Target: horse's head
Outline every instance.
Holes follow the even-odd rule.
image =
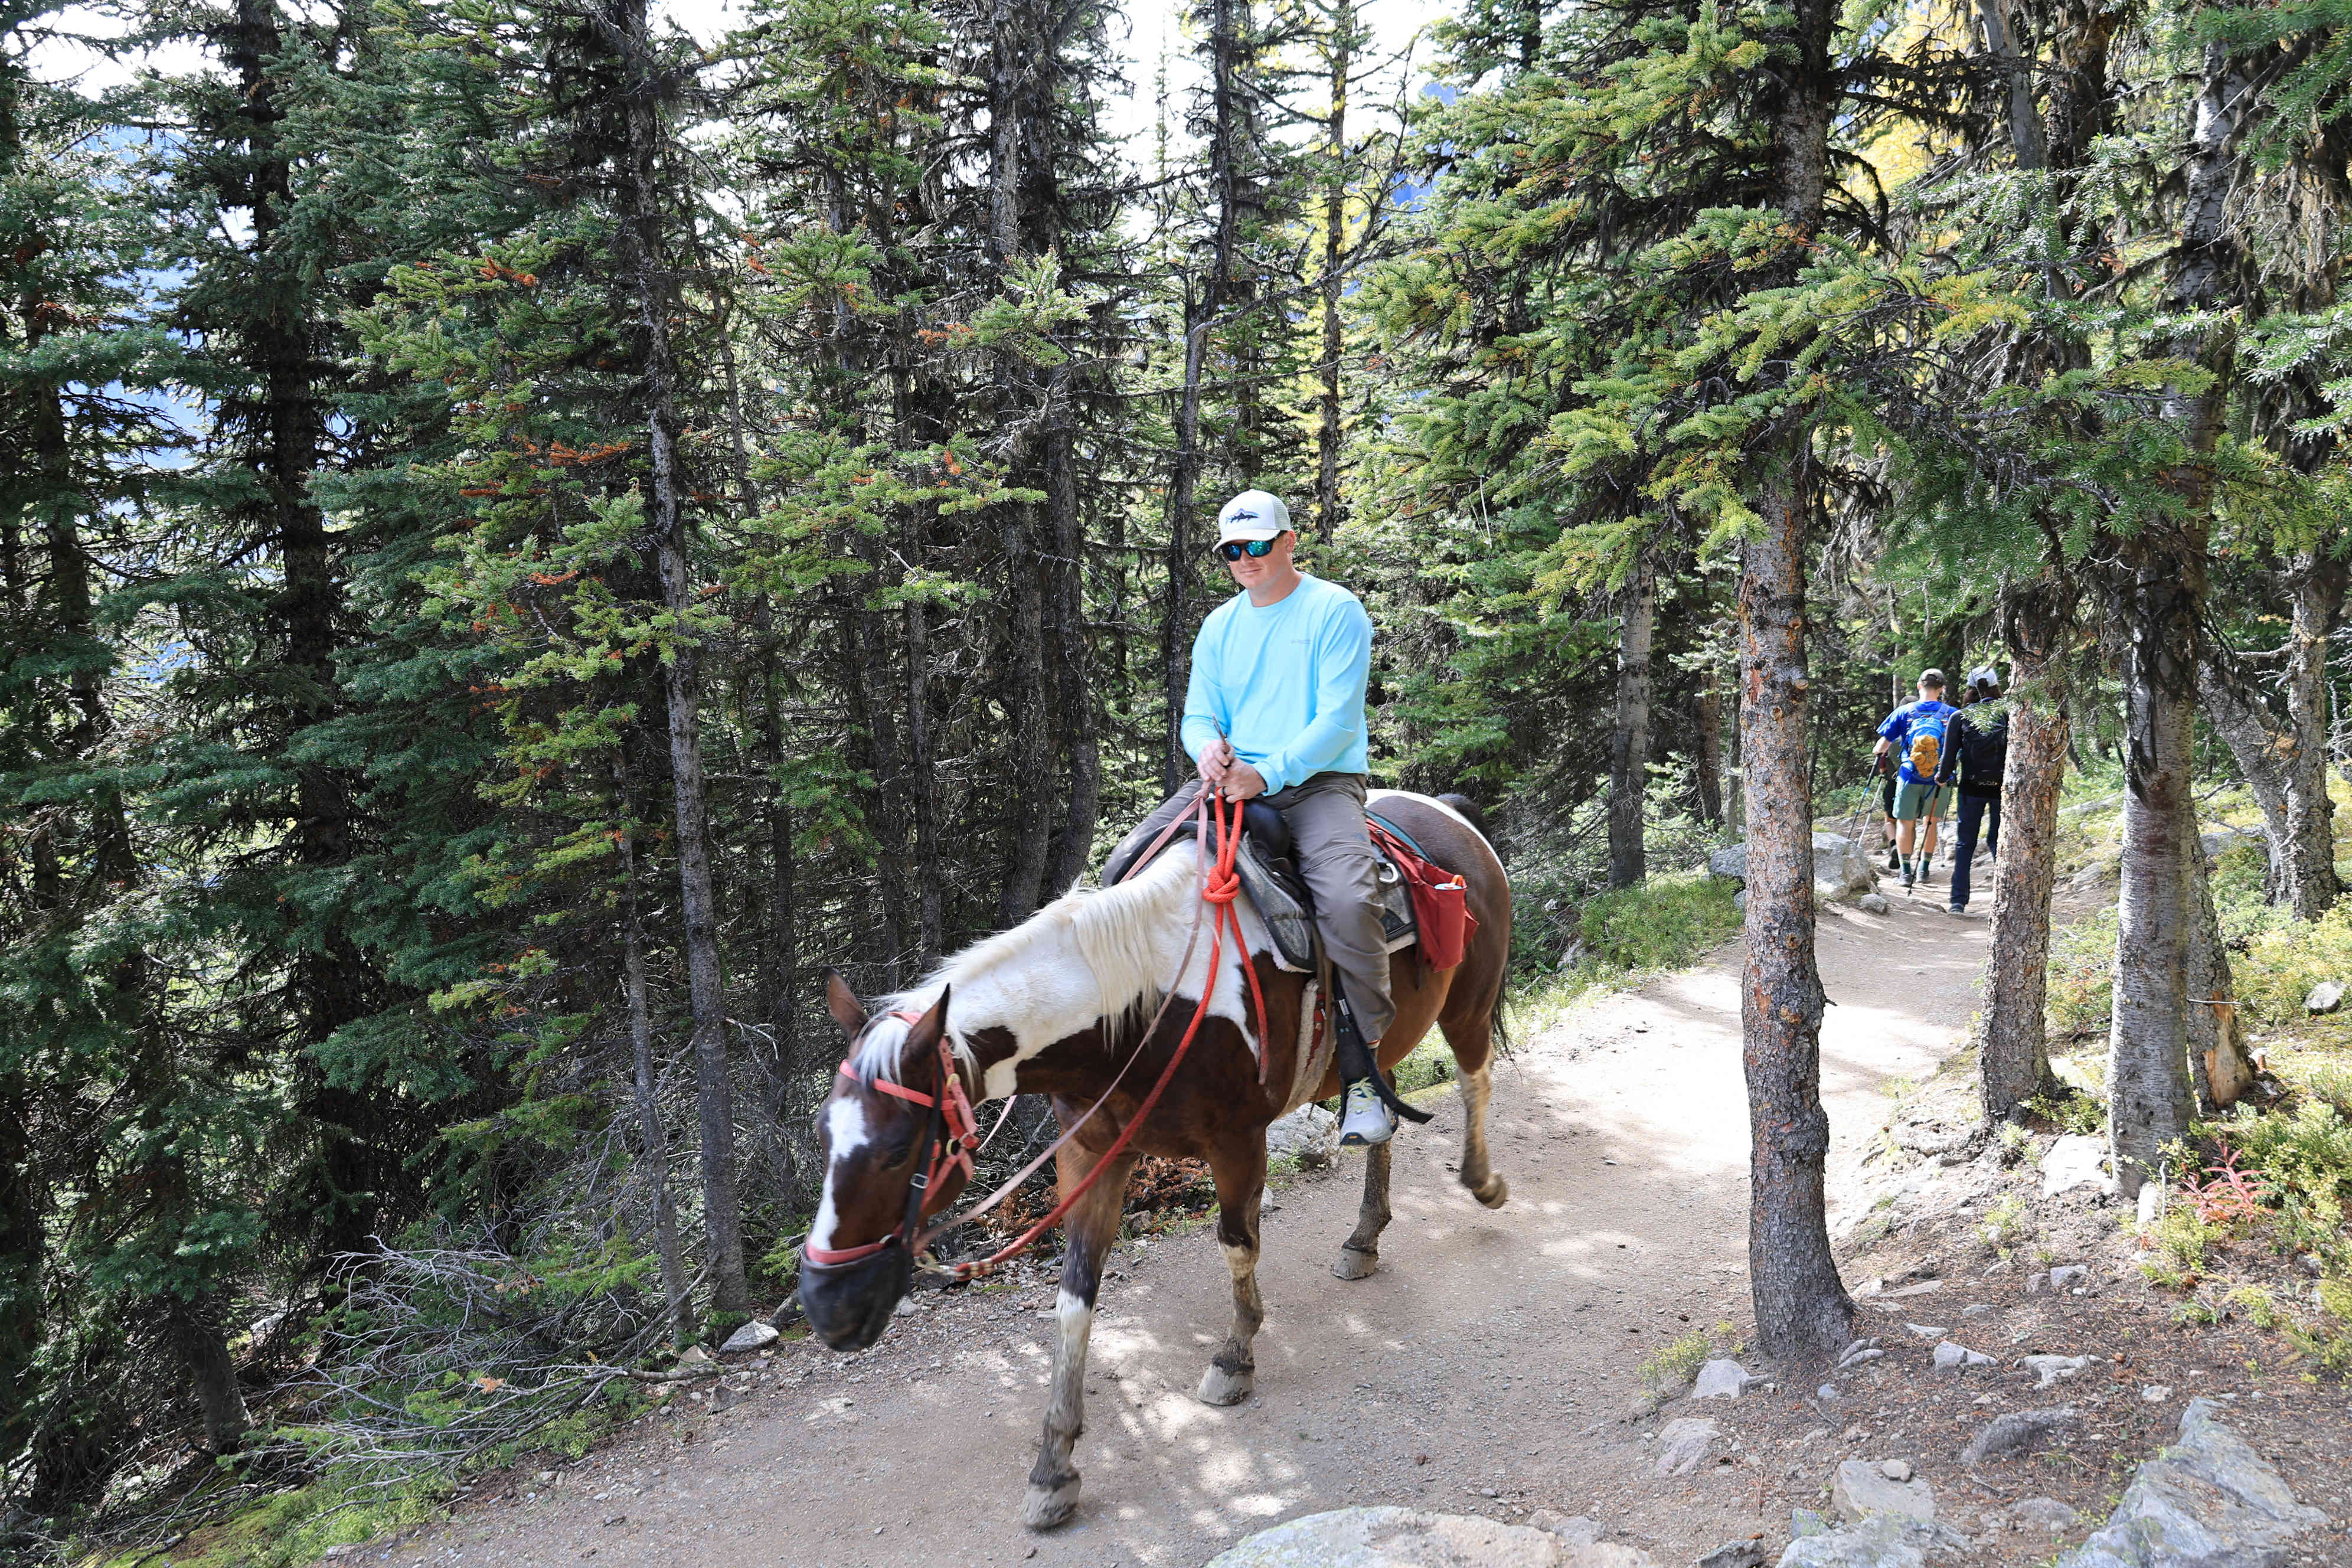
[[[948,992],[918,1017],[891,1012],[874,1018],[837,974],[827,975],[827,1007],[848,1038],[849,1053],[816,1120],[826,1174],[800,1268],[799,1295],[814,1332],[835,1350],[863,1350],[878,1340],[912,1280],[913,1249],[923,1220],[950,1204],[970,1179],[970,1157],[960,1142],[971,1130],[969,1112],[946,1040]]]

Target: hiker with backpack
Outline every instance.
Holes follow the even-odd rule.
[[[1948,747],[1948,725],[1958,710],[1943,700],[1946,680],[1940,669],[1924,669],[1917,681],[1918,701],[1894,710],[1879,727],[1875,756],[1899,758],[1894,814],[1898,826],[1898,860],[1906,890],[1928,876],[1937,844],[1938,793],[1937,773]]]
[[[2001,784],[2008,741],[2009,705],[2003,697],[1997,671],[1987,666],[1970,673],[1968,689],[1971,700],[1951,722],[1945,763],[1938,772],[1939,781],[1958,784],[1958,833],[1948,910],[1954,915],[1965,915],[1969,900],[1972,862],[1981,827],[1987,852],[1997,857]]]

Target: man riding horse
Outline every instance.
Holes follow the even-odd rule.
[[[1392,1105],[1421,1121],[1426,1118],[1398,1102],[1378,1073],[1369,1044],[1381,1039],[1393,1020],[1389,955],[1379,910],[1378,863],[1367,825],[1367,728],[1365,700],[1372,628],[1362,604],[1346,589],[1297,568],[1288,508],[1278,497],[1253,489],[1230,500],[1219,514],[1218,552],[1241,590],[1206,616],[1194,640],[1181,738],[1199,773],[1129,835],[1109,863],[1121,863],[1192,810],[1201,789],[1213,789],[1226,801],[1258,799],[1283,814],[1332,969],[1337,1061],[1345,1087],[1340,1143],[1366,1147],[1386,1142],[1396,1130]]]

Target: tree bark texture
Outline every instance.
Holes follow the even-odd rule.
[[[2284,770],[2291,830],[2285,900],[2298,919],[2315,920],[2333,907],[2341,890],[2336,868],[2332,801],[2328,793],[2329,689],[2327,679],[2328,644],[2341,616],[2352,566],[2323,548],[2301,552],[2294,564],[2294,599],[2286,681],[2289,734]]]
[[[677,1344],[690,1343],[693,1326],[688,1279],[679,1241],[669,1176],[667,1139],[659,1114],[651,1021],[646,994],[644,932],[637,884],[634,830],[625,830],[620,835],[625,984],[632,1047],[633,1084],[645,1168],[652,1193],[656,1246],[667,1306]],[[634,796],[624,773],[621,782],[621,808],[626,819],[635,820]]]
[[[625,226],[643,338],[653,529],[666,608],[677,621],[678,640],[665,668],[665,689],[700,1137],[704,1217],[717,1311],[747,1312],[751,1305],[738,1200],[733,1096],[700,731],[699,652],[690,632],[695,598],[677,453],[677,371],[669,332],[670,287],[660,264],[663,222],[656,172],[662,136],[644,0],[620,0],[615,16],[629,79],[629,223]]]
[[[2199,834],[2192,799],[2183,824],[2184,887],[2191,923],[2189,962],[2186,973],[2188,1055],[2197,1104],[2201,1113],[2211,1114],[2233,1105],[2252,1085],[2255,1076],[2244,1045],[2243,1026],[2235,1000],[2234,983],[2210,888],[2210,864]]]
[[[1827,1363],[1851,1337],[1854,1309],[1839,1277],[1827,1234],[1823,1178],[1830,1128],[1820,1093],[1820,1026],[1825,1002],[1815,957],[1809,679],[1805,646],[1807,545],[1813,502],[1810,426],[1801,426],[1784,440],[1757,497],[1760,527],[1742,546],[1739,590],[1741,770],[1746,800],[1748,882],[1742,1014],[1743,1056],[1751,1121],[1750,1275],[1760,1346],[1772,1358],[1808,1368]],[[1828,49],[1835,11],[1829,0],[1796,0],[1791,59],[1783,73],[1773,121],[1775,202],[1785,226],[1809,235],[1819,223],[1827,179],[1827,133],[1837,82]]]
[[[208,1294],[191,1300],[167,1293],[162,1298],[165,1330],[173,1347],[189,1372],[199,1409],[205,1445],[215,1456],[237,1452],[252,1423],[240,1389],[236,1370],[217,1319],[218,1303]]]
[[[2191,1106],[2188,1070],[2187,975],[2192,941],[2185,858],[2193,760],[2194,672],[2202,566],[2158,539],[2135,541],[2124,618],[2128,639],[2125,662],[2126,779],[2120,893],[2108,1068],[2110,1143],[2117,1182],[2127,1197],[2157,1172],[2164,1146],[2186,1135]]]
[[[1722,697],[1710,672],[1695,700],[1695,721],[1697,732],[1697,769],[1696,786],[1700,818],[1709,825],[1721,826],[1725,820],[1725,802],[1722,748]]]
[[[2215,733],[2223,740],[2263,814],[2269,864],[2267,892],[2272,903],[2288,901],[2289,868],[2294,854],[2294,837],[2279,735],[2258,691],[2225,649],[2210,649],[2202,662],[2199,692],[2200,706]]]
[[[1749,800],[1742,1015],[1743,1057],[1751,1122],[1750,1275],[1760,1346],[1774,1359],[1808,1366],[1831,1358],[1850,1339],[1853,1309],[1837,1273],[1826,1227],[1824,1174],[1830,1125],[1820,1095],[1820,1027],[1826,1001],[1814,952],[1809,701],[1804,647],[1806,521],[1811,500],[1791,482],[1763,500],[1768,531],[1743,545],[1740,589],[1742,775]]]
[[[1091,862],[1094,837],[1101,813],[1102,771],[1095,689],[1085,622],[1084,572],[1087,534],[1067,432],[1058,432],[1048,441],[1046,468],[1055,547],[1048,575],[1056,693],[1053,724],[1065,755],[1062,819],[1046,872],[1046,896],[1057,896],[1072,888]]]
[[[1655,616],[1655,576],[1644,561],[1625,587],[1621,627],[1618,679],[1612,739],[1611,795],[1608,817],[1610,886],[1620,889],[1640,885],[1646,877],[1643,814],[1652,684],[1652,647]]]
[[[2000,840],[1979,1037],[1979,1092],[1985,1114],[1990,1121],[2012,1118],[2029,1100],[2058,1089],[2047,1056],[2046,1013],[2052,897],[2055,880],[2057,814],[2070,730],[2070,671],[2064,663],[2075,595],[2074,584],[2046,577],[2012,595],[2009,612],[2011,734],[2002,782]]]
[[[2187,453],[2166,479],[2179,500],[2179,521],[2152,520],[2125,545],[2120,620],[2125,631],[2126,780],[2121,889],[2108,1070],[2110,1146],[2118,1186],[2128,1197],[2159,1170],[2164,1146],[2185,1136],[2192,1105],[2189,1067],[2188,973],[2200,911],[2189,898],[2193,727],[2212,488],[2210,459],[2221,426],[2233,351],[2226,328],[2204,323],[2171,345],[2173,352],[2212,371],[2215,380],[2198,392],[2176,385],[2165,395],[2165,413],[2180,429]],[[2167,303],[2185,314],[2201,311],[2220,297],[2235,249],[2225,218],[2247,83],[2222,45],[2208,45],[2185,174],[2181,228],[2168,265]]]
[[[1344,349],[1343,293],[1348,172],[1346,123],[1356,21],[1353,5],[1342,0],[1331,20],[1336,42],[1329,58],[1330,98],[1327,135],[1323,213],[1324,229],[1319,285],[1321,317],[1321,356],[1318,363],[1318,458],[1316,533],[1321,542],[1333,539],[1339,521],[1342,416],[1340,363]]]

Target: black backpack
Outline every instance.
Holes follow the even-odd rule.
[[[1990,794],[1999,790],[2005,767],[2008,737],[2009,713],[2004,704],[1986,721],[1964,711],[1959,726],[1958,770],[1963,787],[1971,793]]]

